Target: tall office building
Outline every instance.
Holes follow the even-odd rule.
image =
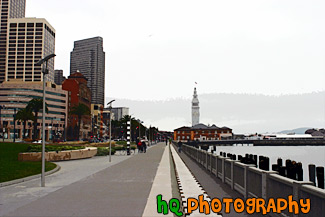
[[[54,83],[56,83],[58,85],[62,85],[63,81],[66,80],[66,77],[63,76],[63,70],[55,70],[54,75]]]
[[[103,38],[98,37],[91,38],[82,40],[74,42],[74,48],[71,53],[70,70],[70,74],[78,70],[87,78],[88,82],[88,86],[92,92],[92,104],[97,104],[104,105],[105,76],[105,53],[103,50]]]
[[[6,75],[5,80],[8,81],[14,79],[19,79],[25,81],[43,81],[43,75],[41,66],[35,66],[35,63],[43,57],[55,52],[55,30],[45,19],[37,18],[18,18],[16,19],[9,19],[9,25],[7,37],[7,54],[8,54],[6,62]],[[54,82],[54,60],[53,58],[48,61],[48,67],[49,73],[47,76],[47,81]]]
[[[1,15],[0,24],[1,28],[0,31],[0,83],[4,81],[6,72],[5,70],[6,66],[7,49],[7,41],[8,25],[9,19],[16,18],[21,18],[25,17],[26,0],[0,0],[0,11]]]

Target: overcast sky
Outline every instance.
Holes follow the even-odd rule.
[[[46,18],[56,30],[56,69],[63,69],[65,75],[70,75],[70,55],[74,41],[96,36],[104,37],[104,50],[106,54],[106,97],[154,100],[181,97],[192,98],[194,82],[198,83],[199,93],[255,93],[273,95],[319,91],[324,90],[325,74],[325,27],[325,1],[278,0],[266,1],[257,0],[253,1],[243,0],[231,1],[205,0],[196,1],[184,0],[60,0],[27,0],[26,16],[33,17]]]

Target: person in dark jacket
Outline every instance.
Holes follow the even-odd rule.
[[[141,145],[144,153],[146,153],[147,146],[144,140],[140,143],[143,145]]]
[[[182,146],[182,142],[180,140],[178,143],[178,152],[181,153]]]
[[[137,143],[138,153],[141,153],[142,151],[142,142],[141,141],[137,139]]]

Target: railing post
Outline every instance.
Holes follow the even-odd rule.
[[[208,169],[208,153],[209,152],[205,151],[205,161],[206,167],[205,165],[207,171]]]
[[[222,182],[225,183],[225,158],[222,158]]]
[[[269,176],[271,174],[276,174],[279,172],[273,171],[262,171],[262,186],[261,184],[262,188],[261,190],[262,194],[262,198],[265,200],[268,200],[268,190],[267,192],[268,188]]]
[[[218,179],[218,155],[216,155],[215,158],[216,159],[215,162],[216,170],[215,174]]]
[[[231,189],[234,190],[234,182],[235,184],[234,179],[234,166],[235,162],[241,162],[236,160],[232,160],[230,161],[231,165]]]
[[[210,157],[210,173],[212,173],[212,160],[213,154],[211,153],[209,153]]]

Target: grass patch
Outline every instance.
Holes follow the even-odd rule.
[[[41,172],[41,162],[22,162],[18,161],[18,153],[26,152],[30,144],[16,143],[0,143],[0,182],[4,182],[22,178],[33,175],[40,174]],[[50,171],[56,167],[55,163],[47,162],[46,163],[45,171]]]

